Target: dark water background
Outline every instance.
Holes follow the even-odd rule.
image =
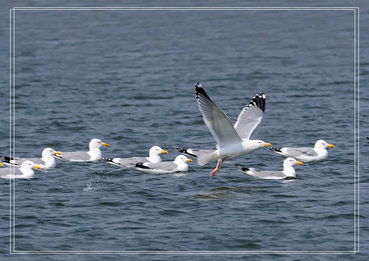
[[[170,161],[178,154],[174,147],[183,146],[211,148],[216,144],[203,122],[194,97],[194,84],[199,80],[214,100],[234,121],[243,107],[259,91],[267,93],[267,106],[264,119],[252,136],[280,146],[312,146],[317,139],[324,139],[336,145],[326,161],[297,167],[297,181],[265,181],[249,178],[237,170],[234,164],[263,169],[280,169],[284,159],[264,149],[225,164],[216,177],[207,176],[216,163],[201,167],[194,162],[186,175],[151,175],[132,170],[123,170],[101,163],[91,164],[59,162],[55,170],[39,173],[32,180],[16,180],[16,251],[142,251],[147,250],[200,251],[350,251],[354,249],[354,156],[353,13],[348,11],[16,11],[16,156],[38,156],[44,146],[64,151],[85,149],[90,139],[96,136],[112,146],[103,150],[103,156],[143,156],[151,146],[158,145],[171,152],[163,158]],[[9,126],[8,121],[8,80],[3,73],[4,124],[0,126],[1,152],[8,153]],[[100,260],[103,256],[17,256],[24,259],[41,260]],[[5,214],[1,224],[1,252],[8,252],[8,218]],[[8,213],[9,181],[1,180],[2,212]],[[282,260],[325,260],[333,256],[273,256]],[[361,92],[362,124],[367,125],[368,92]],[[366,221],[368,204],[367,195],[362,194],[361,219]],[[362,157],[362,189],[368,186],[368,178],[364,175],[369,166]],[[112,259],[139,260],[140,256],[107,256]],[[360,142],[363,150],[367,150],[365,129]],[[363,78],[368,75],[367,62],[363,61]],[[212,260],[209,256],[189,256],[201,260]],[[368,227],[363,223],[361,233],[368,233]],[[362,238],[363,250],[368,243],[367,238]],[[1,33],[7,36],[8,30],[4,25]],[[340,255],[342,261],[353,257]],[[273,258],[259,255],[250,258]],[[7,64],[2,63],[3,69],[8,70]],[[167,258],[156,256],[157,260]]]

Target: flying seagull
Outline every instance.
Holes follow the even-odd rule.
[[[257,94],[243,109],[239,115],[237,120],[234,126],[229,118],[225,114],[211,99],[207,94],[201,84],[198,82],[195,86],[196,90],[196,100],[204,121],[209,130],[217,143],[217,149],[209,152],[199,151],[200,152],[197,156],[199,166],[202,166],[213,160],[217,160],[217,165],[209,175],[214,176],[219,170],[224,160],[226,160],[238,157],[242,155],[251,153],[257,149],[267,146],[271,146],[271,144],[260,140],[251,140],[250,137],[252,133],[261,121],[265,111],[266,99],[266,95],[262,93]]]

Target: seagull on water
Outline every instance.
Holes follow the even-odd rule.
[[[254,168],[246,168],[239,165],[235,165],[239,167],[241,171],[251,176],[262,179],[278,179],[295,178],[296,176],[295,170],[293,166],[296,164],[298,165],[302,165],[304,163],[301,161],[297,161],[296,159],[289,157],[284,160],[283,165],[283,170],[281,171],[259,171]]]
[[[113,165],[126,168],[135,167],[136,163],[143,162],[141,163],[149,162],[153,163],[157,163],[161,162],[161,159],[160,154],[168,154],[168,151],[163,149],[158,146],[154,146],[150,148],[148,157],[140,157],[120,158],[103,158],[104,161]]]
[[[54,153],[54,156],[60,159],[72,162],[92,162],[100,160],[102,158],[102,154],[100,148],[102,146],[107,147],[110,145],[107,143],[103,143],[100,139],[94,138],[89,143],[89,151],[82,151],[66,152],[62,152]]]
[[[157,163],[152,163],[148,162],[144,163],[136,163],[136,169],[145,172],[155,174],[173,173],[176,172],[184,172],[188,171],[189,167],[187,163],[188,162],[192,162],[192,159],[190,159],[183,155],[180,155],[176,157],[174,161],[168,161]]]
[[[54,149],[50,148],[46,148],[42,150],[42,157],[40,158],[14,158],[6,156],[2,156],[1,160],[5,165],[12,166],[17,166],[19,167],[23,162],[27,160],[31,161],[36,164],[41,166],[44,169],[54,168],[56,165],[56,161],[53,155],[60,155],[60,152],[54,150]]]
[[[335,145],[327,143],[327,142],[323,140],[319,140],[315,142],[314,148],[306,147],[282,147],[284,148],[271,147],[270,149],[274,152],[278,154],[282,155],[286,157],[292,157],[298,160],[305,162],[318,161],[326,159],[328,157],[328,153],[327,148],[333,148],[336,146]]]
[[[39,165],[34,164],[31,160],[27,160],[23,162],[19,168],[15,166],[13,166],[5,168],[0,168],[0,178],[7,179],[28,179],[33,177],[34,173],[33,169],[41,169],[43,168]]]

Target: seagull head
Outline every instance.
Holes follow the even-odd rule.
[[[335,146],[335,145],[327,143],[327,142],[323,140],[319,140],[317,141],[316,142],[314,147],[315,149],[319,149],[334,148]]]
[[[176,157],[174,161],[175,163],[180,164],[186,163],[188,162],[192,162],[192,159],[190,159],[183,155],[180,155]]]
[[[106,147],[111,146],[107,143],[105,143],[100,140],[100,139],[95,138],[91,140],[89,144],[89,149],[91,150],[100,148],[102,146]]]
[[[39,165],[34,164],[32,161],[28,160],[27,160],[22,163],[20,168],[25,170],[29,170],[33,168],[36,169],[41,169],[43,168]]]
[[[287,158],[286,158],[283,163],[284,166],[287,167],[291,167],[296,164],[298,165],[302,165],[303,163],[302,161],[298,161],[295,159],[291,157]]]
[[[263,147],[268,147],[272,146],[272,144],[264,141],[262,140],[244,140],[245,145],[247,148],[255,150]]]
[[[50,148],[45,148],[44,150],[43,148],[42,154],[42,158],[52,157],[56,151],[54,149]]]
[[[150,156],[154,156],[154,155],[156,156],[160,154],[168,154],[168,151],[161,148],[162,147],[156,146],[154,146],[150,148],[149,153]]]

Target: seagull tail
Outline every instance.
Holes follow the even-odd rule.
[[[276,147],[270,147],[270,150],[278,154],[285,156],[286,155],[282,152],[282,148]]]
[[[238,164],[234,165],[239,168],[241,171],[246,172],[250,170],[250,168],[243,167],[242,165]]]
[[[210,161],[212,160],[216,160],[217,158],[217,154],[216,152],[218,151],[211,151],[213,152],[208,152],[204,153],[206,152],[197,155],[198,163],[200,166],[204,166],[206,164]]]
[[[192,156],[193,157],[197,157],[197,156],[192,149],[188,148],[176,148],[178,151],[186,155]]]
[[[119,164],[120,163],[114,162],[114,158],[108,158],[102,157],[102,160],[107,163],[110,164],[121,167]]]
[[[248,168],[241,166],[243,165],[238,164],[234,165],[237,167],[243,172],[249,175],[254,176],[254,174],[255,168]]]
[[[3,163],[7,163],[11,164],[11,160],[14,160],[14,158],[7,156],[0,156],[0,159]]]
[[[145,166],[143,162],[139,162],[135,164],[136,169],[137,168],[146,169],[151,169],[149,167]]]

